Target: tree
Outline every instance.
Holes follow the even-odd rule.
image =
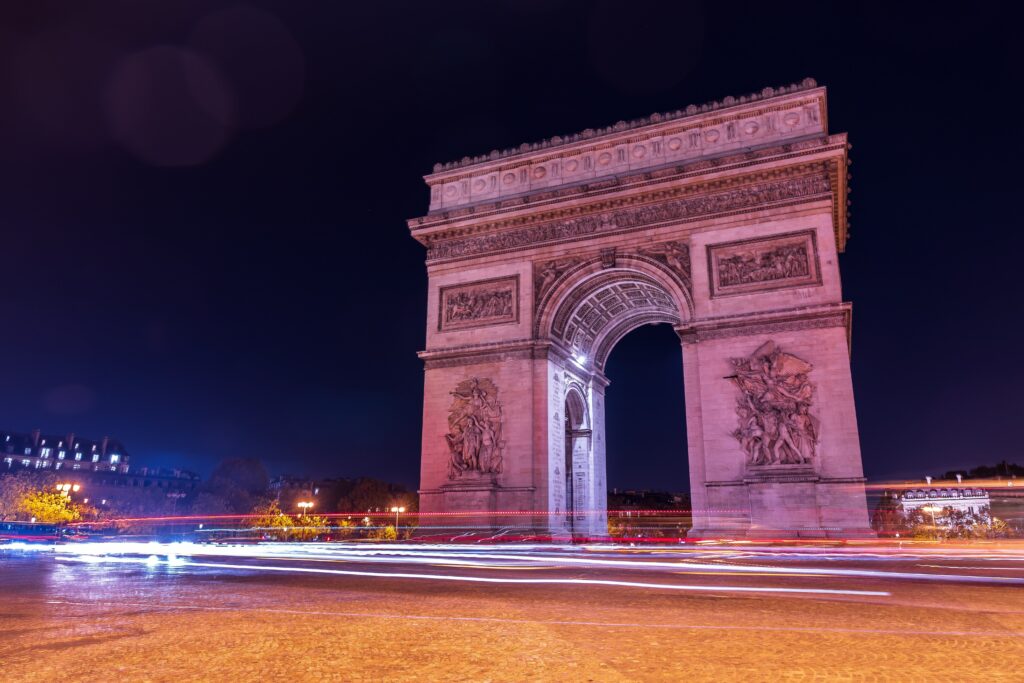
[[[264,536],[280,540],[287,540],[290,531],[296,524],[294,519],[282,511],[275,500],[258,506],[252,510],[253,517],[248,520],[247,525],[253,528],[262,531]]]
[[[0,521],[13,520],[21,516],[21,503],[25,495],[37,491],[45,491],[52,490],[55,479],[52,473],[34,472],[23,471],[17,474],[7,474],[0,477]]]
[[[25,516],[38,522],[48,524],[59,524],[77,520],[81,517],[81,511],[68,497],[56,492],[37,490],[25,494],[21,500],[19,509]]]
[[[290,533],[290,537],[295,540],[302,541],[307,541],[314,540],[318,537],[330,531],[330,522],[328,518],[319,515],[303,514],[293,518],[294,525]]]
[[[269,478],[265,466],[257,459],[228,459],[221,462],[212,474],[209,480],[202,486],[202,491],[225,500],[229,510],[238,513],[244,513],[268,499]]]
[[[362,477],[352,480],[338,480],[332,492],[337,498],[335,509],[339,512],[347,512],[364,513],[370,511],[386,512],[392,507],[405,507],[408,513],[417,511],[417,497],[402,486],[367,477]]]
[[[890,491],[885,491],[874,509],[871,520],[871,526],[878,533],[884,535],[891,535],[908,531],[909,528],[902,504],[897,494]]]

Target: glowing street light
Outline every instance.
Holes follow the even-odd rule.
[[[56,484],[55,488],[63,498],[69,498],[71,492],[78,492],[81,488],[80,484],[64,483]]]
[[[392,507],[390,512],[394,512],[396,516],[395,528],[396,532],[396,538],[397,540],[399,525],[398,526],[399,519],[399,514],[404,513],[406,508],[403,506],[401,507]]]
[[[304,516],[307,510],[313,507],[314,503],[310,501],[301,501],[296,504],[301,510],[300,516]]]
[[[937,526],[935,515],[936,512],[941,511],[941,508],[933,505],[922,506],[922,510],[930,513],[933,521],[933,526]]]

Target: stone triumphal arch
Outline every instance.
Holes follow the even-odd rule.
[[[808,79],[802,83],[650,117],[441,165],[425,178],[430,190],[429,213],[408,223],[414,237],[426,247],[429,282],[422,453],[421,511],[461,513],[463,521],[494,526],[531,524],[557,533],[604,534],[607,526],[604,431],[605,363],[616,342],[639,325],[672,324],[681,341],[694,535],[845,535],[868,533],[862,467],[850,373],[851,305],[842,301],[837,257],[847,242],[847,135],[828,133],[825,89]]]

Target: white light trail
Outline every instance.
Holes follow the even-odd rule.
[[[400,572],[386,572],[333,569],[313,567],[294,567],[204,562],[184,562],[179,558],[176,563],[166,562],[170,566],[187,568],[194,567],[251,571],[288,572],[363,577],[519,585],[584,585],[684,591],[713,592],[802,594],[858,596],[891,596],[890,592],[857,590],[772,587],[692,585],[625,581],[608,579],[559,578],[508,578]],[[104,558],[104,561],[123,563],[144,563],[151,567],[165,562],[151,555],[149,558]]]

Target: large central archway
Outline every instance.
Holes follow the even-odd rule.
[[[555,520],[554,531],[589,536],[607,534],[607,442],[605,432],[605,390],[609,383],[604,371],[608,357],[618,341],[640,326],[663,323],[678,326],[691,318],[691,306],[687,296],[683,277],[651,258],[638,255],[620,256],[607,252],[603,257],[568,267],[549,282],[549,296],[542,297],[538,320],[537,337],[549,339],[555,351],[569,360],[554,375],[549,386],[552,401],[563,406],[566,425],[565,432],[550,439],[548,466],[552,473],[549,497]],[[558,527],[563,509],[565,526]]]
[[[421,510],[488,527],[522,526],[588,535],[606,534],[605,366],[612,349],[628,332],[647,324],[670,324],[680,337],[694,535],[735,536],[861,535],[868,527],[849,362],[850,306],[842,301],[837,256],[846,246],[846,138],[827,132],[824,89],[809,82],[671,113],[439,166],[426,179],[431,193],[429,214],[409,221],[411,232],[426,247],[429,278],[422,451]]]

